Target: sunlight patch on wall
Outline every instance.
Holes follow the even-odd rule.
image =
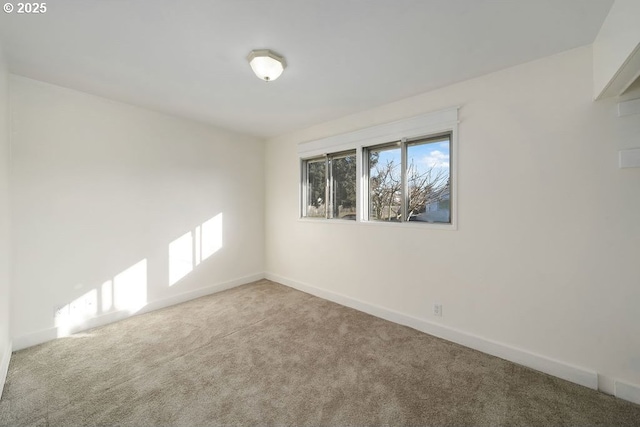
[[[113,280],[108,280],[67,304],[56,308],[54,315],[54,323],[57,330],[57,337],[63,337],[68,336],[91,325],[91,320],[96,318],[99,314],[103,314],[117,310],[124,311],[132,314],[138,311],[147,304],[147,260],[143,259],[115,276]]]
[[[221,249],[223,245],[223,214],[220,213],[181,236],[169,244],[169,286],[171,286],[189,274],[195,267]]]
[[[93,289],[67,304],[58,308],[55,313],[54,322],[59,331],[58,336],[68,335],[73,327],[82,323],[88,319],[96,316],[98,312],[97,290]]]
[[[170,286],[174,284],[193,270],[193,237],[192,232],[188,232],[169,244],[169,284]]]
[[[110,280],[103,283],[101,287],[101,311],[103,312],[110,311],[113,306],[113,282]]]
[[[126,310],[134,313],[147,304],[147,260],[143,259],[114,277],[113,284],[113,301],[114,307],[118,310]]]
[[[58,332],[57,337],[67,336],[72,333],[95,324],[92,320],[101,315],[123,311],[133,314],[148,304],[148,267],[146,257],[110,279],[67,304],[55,307],[54,322]],[[168,245],[169,257],[169,286],[173,285],[193,271],[196,267],[209,258],[223,247],[223,214],[219,213],[173,241]],[[84,286],[79,284],[75,288],[80,289]]]
[[[202,235],[201,261],[205,260],[222,248],[223,242],[222,237],[222,224],[223,214],[220,213],[204,223],[203,223],[201,228],[202,232]]]
[[[195,264],[196,266],[200,264],[201,260],[201,227],[197,226],[195,230]]]

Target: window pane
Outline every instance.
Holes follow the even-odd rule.
[[[307,195],[306,217],[320,217],[324,218],[326,216],[325,209],[325,196],[326,178],[325,159],[310,161],[306,161],[307,173],[307,183],[306,187],[307,191]]]
[[[331,218],[335,218],[352,220],[356,220],[356,153],[344,156],[330,158],[331,181],[330,188],[331,199],[329,213]]]
[[[440,139],[407,144],[407,176],[408,198],[408,210],[406,220],[411,221],[419,221],[439,223],[451,223],[450,202],[450,139],[448,135]]]
[[[401,174],[401,152],[400,147],[393,147],[389,148],[372,149],[368,151],[369,185],[369,220],[399,221],[401,212],[402,200],[401,189],[402,185]]]

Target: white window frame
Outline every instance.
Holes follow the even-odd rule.
[[[331,223],[341,223],[371,226],[450,230],[457,230],[458,224],[457,214],[458,202],[457,168],[458,164],[458,112],[458,106],[409,118],[362,129],[356,131],[298,144],[298,153],[301,169],[305,160],[356,149],[356,172],[357,176],[356,189],[357,193],[356,198],[357,209],[356,214],[356,221],[327,221],[322,218],[311,218],[303,217],[303,197],[305,173],[301,170],[299,185],[299,212],[301,221]],[[412,221],[402,222],[368,221],[364,211],[368,203],[368,195],[363,191],[365,186],[364,180],[368,174],[363,163],[363,153],[366,148],[396,141],[426,138],[436,135],[451,133],[450,157],[451,201],[451,223],[432,223]]]

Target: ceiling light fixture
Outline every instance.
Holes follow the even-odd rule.
[[[252,50],[247,58],[250,64],[252,69],[258,78],[268,82],[269,81],[276,80],[282,73],[286,65],[285,59],[281,56],[267,49],[263,49],[259,50]]]

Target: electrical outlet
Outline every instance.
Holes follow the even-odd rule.
[[[442,304],[438,303],[434,303],[433,307],[433,311],[434,315],[438,317],[442,317],[443,313],[443,309]]]

